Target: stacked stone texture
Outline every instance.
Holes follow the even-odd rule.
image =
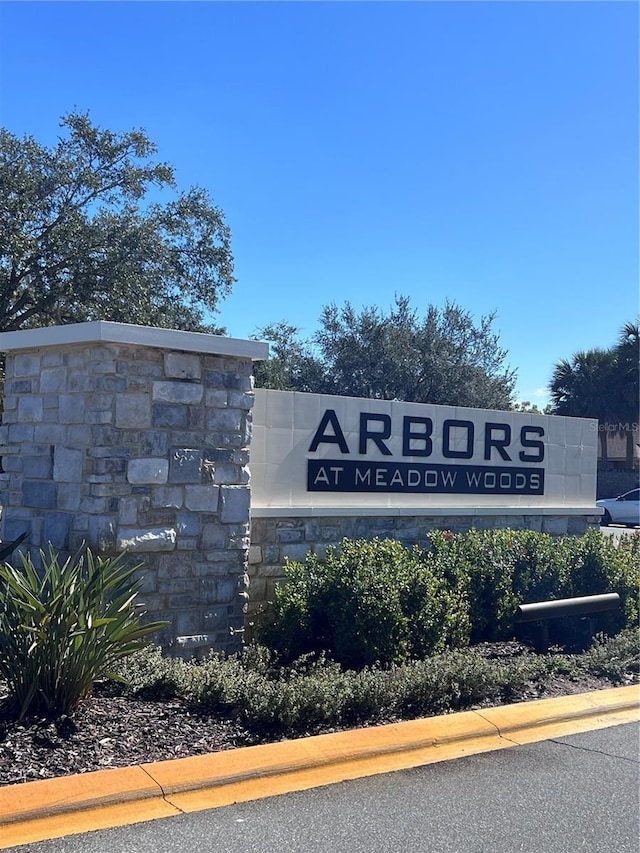
[[[85,544],[106,553],[126,551],[143,563],[143,601],[152,618],[167,619],[172,623],[159,640],[174,653],[190,654],[212,647],[231,651],[240,647],[247,599],[248,578],[246,571],[249,542],[249,449],[253,398],[252,363],[247,359],[107,343],[12,353],[7,356],[1,443],[3,468],[0,502],[3,506],[3,539],[10,541],[26,530],[31,549],[52,547],[66,554]]]

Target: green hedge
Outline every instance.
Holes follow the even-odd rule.
[[[485,703],[497,704],[518,701],[541,692],[549,679],[579,680],[588,675],[608,678],[612,684],[625,684],[638,675],[640,659],[639,633],[637,628],[623,631],[613,638],[597,637],[591,649],[581,654],[557,654],[537,655],[530,652],[493,656],[484,646],[447,650],[427,658],[387,667],[367,667],[360,670],[347,670],[323,656],[305,656],[286,668],[266,647],[246,646],[243,652],[229,657],[215,653],[200,661],[165,658],[157,647],[146,649],[118,662],[118,673],[123,683],[111,685],[112,691],[146,699],[180,698],[192,713],[212,714],[232,720],[245,729],[252,742],[319,733],[352,726],[408,719],[466,709]]]
[[[375,539],[371,541],[344,540],[340,549],[331,549],[323,561],[311,552],[303,563],[290,562],[286,568],[288,583],[277,588],[274,605],[274,619],[262,628],[261,639],[289,661],[309,652],[326,651],[343,665],[356,668],[377,663],[398,663],[410,658],[423,657],[451,645],[467,644],[469,636],[468,609],[444,575],[434,571],[428,554],[418,549],[409,550],[396,541]]]
[[[343,540],[339,549],[331,549],[324,560],[309,552],[304,563],[290,561],[285,568],[287,582],[277,586],[270,620],[259,629],[259,638],[288,661],[310,652],[323,652],[347,667],[396,664],[472,643],[508,639],[514,636],[514,617],[520,603],[618,591],[623,603],[621,610],[601,615],[599,628],[613,635],[625,625],[637,625],[640,576],[640,536],[627,536],[618,544],[595,529],[579,537],[559,537],[528,531],[500,530],[474,531],[458,534],[438,530],[430,535],[427,547],[409,549],[394,540]]]

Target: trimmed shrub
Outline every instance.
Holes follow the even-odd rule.
[[[557,541],[550,535],[532,531],[511,531],[512,547],[514,551],[512,585],[519,604],[550,600],[559,597],[558,592],[566,586],[566,575],[568,568],[558,556]]]
[[[271,619],[258,633],[259,639],[290,661],[301,655],[324,650],[343,665],[358,669],[364,666],[397,664],[472,643],[510,639],[514,636],[517,607],[523,603],[618,591],[624,604],[620,610],[595,616],[597,628],[612,635],[624,626],[637,624],[640,575],[640,536],[624,537],[618,545],[595,529],[582,536],[553,537],[538,532],[506,530],[469,531],[465,533],[435,531],[429,535],[426,549],[408,549],[394,540],[343,541],[339,550],[329,551],[325,561],[310,553],[304,563],[289,563],[284,570],[288,581],[276,589]]]
[[[289,581],[276,589],[272,620],[261,628],[260,639],[289,661],[306,653],[324,651],[344,666],[356,668],[378,664],[386,665],[433,653],[454,642],[468,641],[465,603],[450,589],[446,579],[433,571],[428,555],[416,548],[410,551],[394,540],[353,541],[344,539],[339,550],[331,549],[324,560],[309,552],[304,563],[288,563],[284,570]]]
[[[489,646],[446,650],[429,658],[383,668],[368,666],[357,672],[345,669],[322,656],[305,656],[289,666],[282,667],[267,648],[249,645],[241,654],[229,656],[213,654],[201,661],[186,661],[162,657],[158,649],[143,650],[117,664],[121,690],[140,696],[152,695],[158,684],[172,684],[176,694],[195,712],[223,715],[243,725],[254,737],[263,740],[312,734],[352,725],[360,725],[427,716],[473,707],[480,704],[518,701],[525,696],[535,695],[548,679],[558,676],[573,679],[589,674],[608,677],[614,683],[623,683],[640,670],[640,630],[627,628],[614,638],[599,637],[589,651],[575,655],[535,655],[514,644],[512,653],[494,655]],[[121,683],[127,677],[132,681],[127,687]]]
[[[188,687],[188,676],[182,659],[164,656],[160,647],[147,645],[137,651],[120,659],[108,676],[116,681],[117,685],[109,685],[114,691],[127,693],[144,700],[155,701],[167,701],[183,694]]]
[[[556,597],[565,598],[611,592],[618,592],[623,605],[619,610],[598,614],[598,624],[608,634],[614,634],[625,626],[636,625],[638,620],[638,596],[640,588],[640,535],[624,536],[617,545],[612,538],[592,529],[580,537],[562,537],[557,543],[557,560],[564,566],[563,581]]]
[[[625,626],[633,628],[638,626],[640,619],[640,533],[633,536],[626,536],[621,539],[616,550],[616,559],[609,562],[609,579],[613,591],[617,591],[621,595],[625,619]]]
[[[597,636],[592,646],[583,654],[581,659],[584,670],[598,676],[605,676],[615,683],[622,683],[628,678],[630,673],[635,673],[636,677],[640,672],[640,628],[637,626],[625,629],[614,637],[609,638],[603,635]]]
[[[640,580],[640,536],[624,537],[618,545],[598,530],[587,531],[583,536],[567,536],[554,538],[546,533],[506,530],[472,531],[456,535],[439,532],[430,536],[429,545],[435,573],[445,573],[448,580],[469,603],[472,643],[513,638],[515,620],[518,604],[612,592],[618,592],[622,601],[621,610],[597,614],[597,623],[600,629],[612,635],[624,626],[637,624]]]

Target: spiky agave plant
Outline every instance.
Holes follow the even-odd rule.
[[[27,713],[62,714],[71,712],[83,698],[89,695],[96,680],[105,677],[120,678],[112,672],[114,663],[146,645],[145,637],[165,627],[167,622],[141,622],[145,610],[135,601],[143,581],[132,578],[142,564],[127,565],[124,554],[113,557],[97,557],[87,548],[61,563],[56,551],[50,546],[47,554],[40,552],[42,568],[38,569],[29,554],[20,554],[21,566],[0,564],[0,676],[6,681],[11,698],[16,702],[21,720]]]

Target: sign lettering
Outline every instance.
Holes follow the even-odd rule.
[[[391,414],[360,412],[355,442],[352,438],[353,430],[344,431],[335,409],[326,409],[309,445],[309,453],[321,453],[325,446],[331,446],[333,457],[338,452],[342,458],[307,459],[307,490],[314,492],[364,492],[544,495],[544,469],[518,466],[517,462],[541,464],[545,457],[545,431],[542,426],[524,425],[514,434],[511,423],[489,420],[483,423],[462,418],[444,418],[438,427],[433,417],[403,416],[400,429],[394,429]],[[403,459],[397,461],[378,457],[393,457],[399,450]]]
[[[505,467],[392,462],[367,462],[340,460],[308,460],[307,479],[307,490],[314,492],[380,492],[403,493],[507,494],[540,495],[544,494],[544,470],[525,468],[509,468]]]

